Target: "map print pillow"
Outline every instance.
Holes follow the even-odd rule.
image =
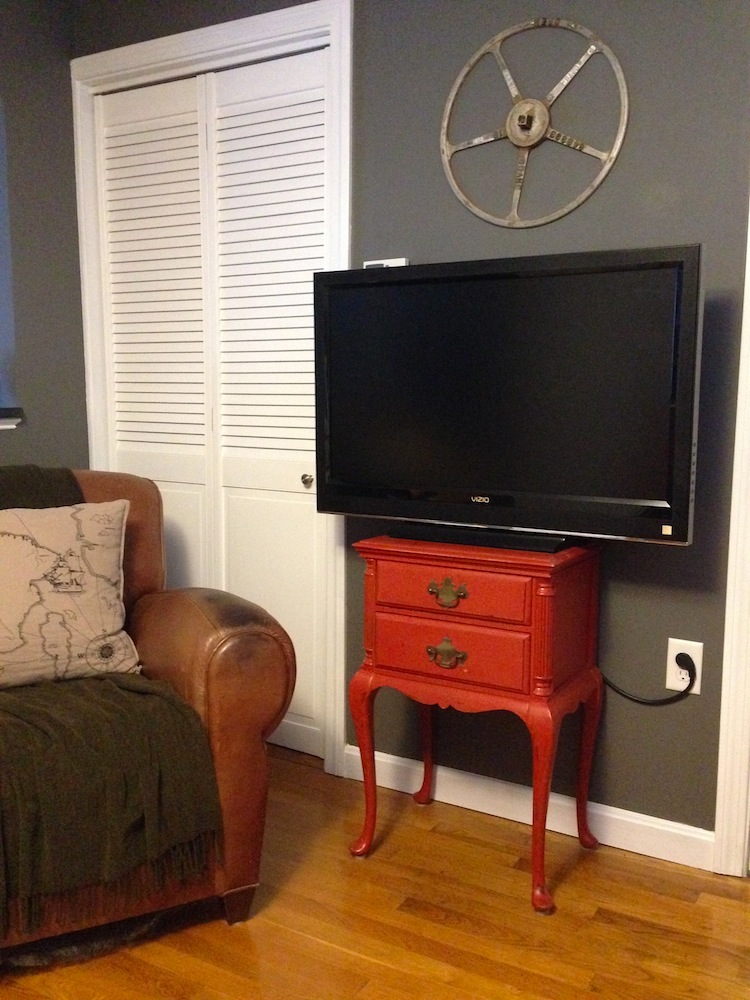
[[[124,622],[122,595],[122,552],[129,501],[118,501],[41,509],[0,509],[0,568],[3,576],[0,591],[0,687],[116,672],[132,672],[140,669],[134,643],[122,629]]]

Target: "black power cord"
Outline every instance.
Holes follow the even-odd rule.
[[[687,653],[681,652],[676,655],[675,661],[680,668],[687,671],[689,676],[689,681],[686,687],[673,695],[658,699],[645,699],[627,692],[607,678],[603,677],[604,683],[615,692],[628,699],[639,704],[654,706],[663,706],[675,703],[682,700],[689,695],[696,682],[697,672],[693,659]]]

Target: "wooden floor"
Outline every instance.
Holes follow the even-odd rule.
[[[161,928],[158,936],[88,961],[39,970],[5,971],[0,979],[1,1000],[162,1000],[400,1000],[482,1000],[487,997],[520,1000],[676,1000],[739,1000],[750,997],[750,885],[747,881],[707,874],[607,848],[585,853],[572,838],[548,834],[548,870],[559,910],[550,918],[534,914],[529,904],[530,828],[438,803],[419,808],[407,795],[380,790],[379,838],[369,859],[350,858],[346,845],[359,831],[362,815],[362,785],[325,775],[313,759],[276,751],[272,763],[272,788],[261,886],[250,921],[230,928],[211,911],[196,911]]]

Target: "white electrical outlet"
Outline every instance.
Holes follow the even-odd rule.
[[[689,680],[689,672],[677,664],[676,658],[679,653],[686,653],[692,658],[696,671],[696,680],[690,694],[700,694],[702,669],[703,643],[699,642],[669,638],[668,643],[666,674],[666,689],[678,691],[686,689]]]

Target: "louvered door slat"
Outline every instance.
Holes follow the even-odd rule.
[[[220,218],[229,218],[232,214],[252,207],[271,204],[278,205],[294,205],[300,202],[321,203],[324,198],[324,187],[312,183],[310,177],[294,177],[281,180],[272,185],[267,183],[253,185],[252,193],[226,193],[220,203]]]

